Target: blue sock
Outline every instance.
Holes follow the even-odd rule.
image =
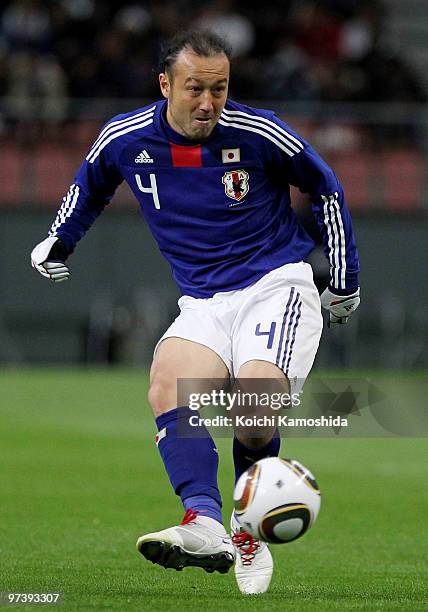
[[[260,449],[250,449],[243,445],[235,436],[233,442],[233,456],[235,471],[235,483],[239,478],[252,464],[261,459],[268,457],[278,457],[280,446],[280,435],[278,430],[277,430],[269,443]]]
[[[187,407],[182,407],[166,412],[155,419],[159,432],[157,436],[157,442],[159,450],[171,483],[176,494],[180,496],[186,510],[190,508],[222,523],[221,506],[222,504],[217,482],[218,454],[215,444],[205,424],[192,426],[189,421],[189,417],[199,417],[198,412],[191,410]]]

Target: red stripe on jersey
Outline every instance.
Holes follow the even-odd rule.
[[[201,146],[200,144],[193,146],[185,146],[176,144],[171,142],[170,144],[172,157],[173,167],[202,167],[202,163]]]

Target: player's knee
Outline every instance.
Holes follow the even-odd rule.
[[[155,416],[156,417],[164,413],[177,407],[177,401],[176,396],[177,392],[176,387],[176,381],[173,381],[168,377],[161,374],[157,374],[152,379],[148,393],[148,397],[149,403]]]
[[[253,450],[259,450],[263,448],[272,440],[274,433],[270,431],[264,432],[260,432],[260,434],[256,436],[246,435],[245,432],[240,431],[238,435],[236,432],[236,434],[240,442],[247,448]]]

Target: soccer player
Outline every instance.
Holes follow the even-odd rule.
[[[252,108],[228,99],[230,51],[224,40],[209,32],[192,31],[177,35],[164,51],[159,79],[163,100],[109,120],[90,149],[54,220],[47,237],[31,251],[32,266],[46,278],[59,282],[69,278],[67,258],[110,200],[119,184],[126,179],[183,294],[179,301],[180,313],[157,345],[151,370],[149,399],[158,427],[157,444],[168,476],[186,511],[182,524],[140,537],[136,547],[148,559],[165,567],[199,566],[208,571],[226,572],[234,564],[239,589],[244,593],[262,593],[268,589],[274,564],[268,547],[241,530],[234,515],[231,520],[232,540],[223,525],[217,477],[218,458],[216,446],[202,421],[197,427],[189,425],[193,411],[177,402],[177,379],[273,379],[287,382],[292,393],[300,389],[312,366],[322,330],[321,304],[330,311],[330,323],[343,324],[359,304],[358,255],[342,187],[334,173],[307,142],[270,111]],[[290,203],[290,184],[311,195],[312,209],[321,231],[331,273],[330,284],[319,299],[310,267],[304,260],[315,246],[298,222]],[[236,479],[259,458],[278,455],[280,442],[277,432],[270,430],[268,437],[247,437],[244,428],[234,435],[233,451]]]

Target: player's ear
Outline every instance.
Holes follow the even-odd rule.
[[[159,82],[161,91],[164,97],[167,98],[169,97],[170,87],[170,82],[167,74],[165,73],[160,73],[159,76]]]

